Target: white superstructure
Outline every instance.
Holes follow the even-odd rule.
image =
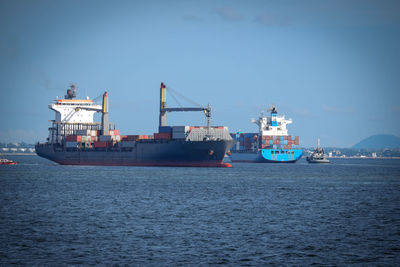
[[[93,100],[67,99],[58,99],[48,106],[50,109],[55,111],[55,121],[65,123],[94,123],[94,113],[102,110],[102,106],[97,104],[93,104]]]
[[[292,123],[292,119],[285,119],[285,115],[281,115],[277,116],[277,111],[276,109],[273,105],[268,111],[272,112],[270,117],[265,116],[263,111],[258,119],[259,120],[252,119],[251,122],[256,124],[259,126],[260,136],[288,136],[288,131],[286,127],[287,124],[291,124]]]
[[[96,104],[95,105],[94,101],[88,98],[86,99],[74,99],[76,96],[76,86],[72,83],[70,89],[68,89],[64,99],[57,99],[53,101],[53,103],[49,104],[49,108],[55,112],[55,119],[53,122],[53,127],[49,129],[49,141],[53,143],[58,143],[62,141],[62,136],[73,134],[76,130],[88,128],[84,126],[95,125],[94,118],[94,113],[102,111],[102,105]]]

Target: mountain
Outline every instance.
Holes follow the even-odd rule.
[[[396,136],[392,135],[387,135],[382,134],[378,135],[374,135],[367,138],[352,146],[353,149],[384,149],[386,148],[391,149],[396,148],[400,148],[400,138]]]

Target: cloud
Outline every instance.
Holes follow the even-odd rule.
[[[265,12],[259,15],[255,18],[255,22],[261,24],[265,26],[287,26],[291,24],[291,23],[290,19],[281,17],[276,15],[273,15],[267,12]]]
[[[203,19],[197,16],[193,15],[185,15],[184,17],[183,15],[183,20],[188,21],[198,22],[202,22],[203,20]]]
[[[352,107],[340,107],[328,106],[324,104],[322,104],[322,109],[327,112],[334,113],[353,113],[354,111]]]
[[[239,21],[243,19],[244,17],[233,9],[234,8],[228,7],[223,7],[221,8],[216,8],[215,11],[222,19],[230,21]]]

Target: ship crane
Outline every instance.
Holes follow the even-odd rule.
[[[90,107],[86,107],[82,106],[75,108],[75,111],[79,111],[80,109],[96,111],[97,112],[101,112],[102,114],[101,127],[102,131],[101,134],[104,135],[109,135],[109,128],[110,128],[108,112],[109,110],[109,102],[107,90],[103,95],[102,107],[101,109]]]
[[[166,119],[167,119],[166,113],[169,112],[179,112],[196,111],[200,111],[204,112],[205,115],[207,120],[207,128],[211,127],[210,126],[211,120],[211,106],[207,104],[207,107],[189,107],[167,108],[166,105],[166,87],[164,83],[161,83],[160,90],[160,109],[159,122],[159,126],[166,126],[167,123]]]

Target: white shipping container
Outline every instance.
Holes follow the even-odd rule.
[[[82,136],[82,142],[91,142],[91,136]]]
[[[172,129],[173,134],[175,132],[179,132],[183,133],[181,132],[185,133],[189,131],[190,130],[190,126],[173,126]]]

